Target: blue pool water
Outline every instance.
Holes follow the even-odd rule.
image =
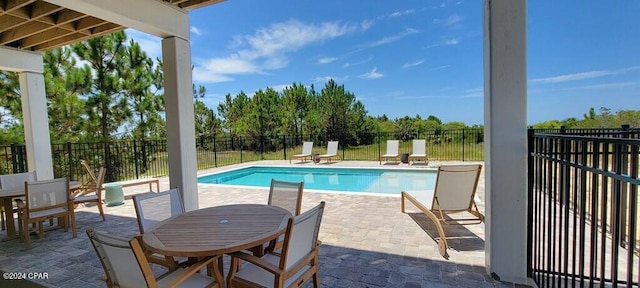
[[[437,171],[429,169],[390,169],[344,168],[314,168],[292,167],[260,166],[252,166],[244,168],[197,177],[199,183],[247,186],[269,187],[271,179],[294,182],[304,181],[304,189],[373,193],[398,194],[404,190],[419,190],[434,189]]]

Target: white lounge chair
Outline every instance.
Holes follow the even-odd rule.
[[[329,141],[327,147],[327,152],[326,154],[318,155],[316,156],[318,160],[319,163],[321,159],[327,159],[327,163],[331,161],[332,158],[337,157],[341,158],[338,154],[338,141]]]
[[[302,161],[306,161],[307,158],[311,159],[312,156],[313,142],[304,142],[303,144],[302,151],[300,154],[292,155],[290,157],[290,164],[293,159],[302,159]]]
[[[387,142],[386,153],[383,155],[381,155],[379,160],[381,165],[381,161],[384,160],[388,161],[389,159],[393,159],[397,162],[399,159],[399,141],[397,140],[388,140]]]
[[[440,166],[438,170],[436,185],[434,190],[412,191],[402,191],[401,196],[401,212],[405,213],[405,199],[408,200],[418,208],[435,223],[439,235],[438,244],[440,253],[443,257],[447,257],[447,241],[441,223],[450,224],[450,220],[457,224],[478,224],[484,222],[484,217],[479,211],[474,200],[482,165],[478,164],[476,165],[462,165]],[[473,218],[459,218],[448,220],[444,218],[444,214],[454,213],[467,212],[474,216]]]
[[[426,140],[424,139],[414,139],[413,142],[412,155],[411,153],[408,157],[408,161],[413,164],[413,161],[420,160],[427,162],[428,160],[426,152]]]

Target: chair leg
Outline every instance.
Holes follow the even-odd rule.
[[[102,202],[101,201],[97,201],[97,205],[99,210],[99,212],[104,222],[106,220],[105,217],[102,205]]]
[[[438,219],[434,213],[428,210],[423,210],[424,214],[433,221],[437,229],[439,236],[438,243],[439,251],[442,256],[448,259],[448,255],[447,251],[448,247],[445,234],[439,219]]]
[[[21,224],[22,227],[24,240],[26,249],[30,249],[30,235],[27,222],[24,218]]]
[[[75,214],[72,210],[71,213],[69,215],[71,223],[72,232],[73,236],[73,238],[77,238],[77,230],[75,218]]]
[[[0,227],[2,231],[6,230],[6,217],[5,213],[6,213],[4,210],[4,206],[0,206]]]

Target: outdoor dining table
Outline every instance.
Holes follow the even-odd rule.
[[[281,207],[257,204],[236,204],[210,207],[188,212],[166,220],[151,231],[143,234],[142,238],[146,249],[163,255],[178,257],[199,257],[214,256],[253,248],[276,239],[285,232],[287,221],[291,217],[291,213]],[[223,288],[224,283],[222,267],[214,261],[214,272]]]
[[[7,237],[3,239],[3,241],[17,238],[18,236],[16,232],[13,214],[13,206],[12,201],[14,198],[25,197],[25,188],[22,184],[21,186],[0,189],[0,200],[2,200],[2,204],[6,215],[6,225]],[[74,190],[82,186],[82,182],[76,181],[70,181],[69,186],[70,190]]]

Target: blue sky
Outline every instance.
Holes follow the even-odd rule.
[[[318,92],[331,77],[357,96],[372,116],[385,114],[391,118],[420,115],[424,118],[433,114],[445,122],[460,121],[470,124],[483,124],[483,69],[482,0],[429,1],[423,0],[384,1],[356,0],[341,1],[229,0],[190,12],[193,74],[194,83],[207,87],[207,95],[202,101],[217,112],[217,105],[227,93],[234,95],[242,91],[250,95],[256,90],[268,87],[280,90],[294,82],[315,86]],[[611,1],[529,0],[528,4],[528,122],[532,124],[552,119],[579,118],[591,107],[606,107],[615,111],[625,109],[640,110],[640,16],[640,1],[629,0]],[[154,58],[161,55],[160,39],[129,29],[128,33]]]

